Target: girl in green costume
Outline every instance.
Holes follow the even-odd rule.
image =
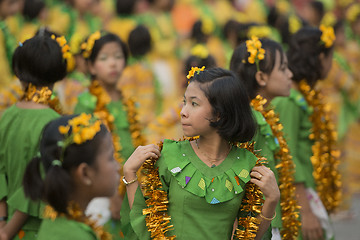
[[[265,39],[256,40],[265,51],[263,60],[258,59],[258,67],[255,63],[250,63],[248,59],[251,46],[246,45],[253,43],[252,41],[244,42],[235,49],[231,60],[230,69],[234,71],[247,88],[249,96],[251,100],[252,110],[258,125],[258,130],[253,140],[255,141],[255,149],[261,150],[261,155],[267,158],[270,169],[274,172],[280,188],[282,208],[278,203],[276,210],[276,216],[272,223],[272,239],[293,239],[298,233],[300,223],[297,219],[298,213],[298,207],[295,199],[294,186],[290,180],[294,181],[292,172],[293,167],[293,163],[288,152],[285,156],[276,154],[285,147],[280,145],[276,130],[276,126],[277,122],[272,120],[269,115],[273,110],[268,104],[274,97],[281,96],[288,96],[290,93],[292,74],[287,65],[287,58],[280,44],[274,41]],[[276,167],[280,163],[285,164],[282,168],[292,167],[292,169],[286,169],[290,172],[285,176],[286,172],[279,177],[279,173]],[[282,211],[286,217],[282,219]]]
[[[93,113],[101,118],[108,126],[113,136],[113,141],[115,148],[116,158],[121,165],[131,155],[135,148],[135,146],[144,145],[145,143],[142,138],[140,127],[137,121],[136,110],[134,103],[131,99],[126,99],[117,86],[127,61],[128,55],[127,47],[117,35],[110,33],[104,33],[96,32],[89,37],[83,46],[85,48],[83,54],[86,59],[92,79],[89,87],[89,91],[82,94],[78,97],[78,103],[75,109],[75,113]],[[120,238],[121,234],[120,223],[120,214],[121,204],[125,189],[124,185],[120,185],[120,192],[110,199],[111,218],[108,224],[109,231],[113,233],[114,237]]]
[[[119,181],[119,166],[114,157],[111,135],[101,121],[85,113],[78,116],[65,116],[52,121],[45,126],[40,144],[40,156],[34,158],[28,165],[24,175],[23,183],[25,194],[35,201],[42,199],[47,203],[44,213],[45,218],[41,225],[36,239],[43,240],[51,239],[55,240],[66,239],[97,240],[110,240],[111,236],[100,227],[96,225],[96,221],[91,220],[83,213],[91,199],[98,197],[110,197],[116,192]]]
[[[250,151],[232,144],[238,142],[245,142],[252,139],[256,129],[245,88],[232,72],[219,68],[215,68],[203,71],[194,67],[188,76],[190,81],[184,96],[184,105],[181,112],[181,121],[184,133],[188,137],[200,136],[199,138],[182,141],[165,140],[160,156],[158,148],[150,146],[141,148],[128,159],[124,166],[124,180],[127,186],[127,199],[123,201],[130,206],[123,206],[122,213],[123,224],[127,224],[125,235],[127,239],[148,239],[156,237],[148,232],[147,226],[156,233],[160,231],[165,232],[169,225],[166,217],[160,220],[152,219],[152,214],[145,219],[144,214],[154,209],[150,206],[165,203],[169,200],[168,208],[157,210],[158,216],[169,215],[173,226],[167,234],[169,239],[173,239],[170,235],[176,235],[176,239],[232,239],[234,228],[242,206],[245,184],[249,181],[258,185],[263,192],[266,199],[260,215],[262,219],[255,239],[260,239],[270,224],[269,220],[273,217],[280,195],[273,172],[264,166],[255,166],[256,158]],[[161,181],[162,189],[168,196],[162,198],[157,189],[151,196],[152,201],[161,198],[155,203],[145,203],[137,181],[136,172],[143,163],[140,157],[144,155],[155,158],[159,158],[153,168]],[[159,221],[161,225],[154,229],[151,224]],[[148,181],[149,187],[153,189],[153,181]],[[148,180],[154,178],[149,175]]]
[[[331,68],[333,53],[333,42],[335,38],[332,32],[326,29],[320,30],[317,28],[305,27],[298,31],[293,37],[289,45],[288,57],[290,70],[293,72],[292,87],[289,97],[283,97],[275,98],[272,102],[275,106],[275,110],[279,113],[281,122],[284,126],[284,130],[295,165],[295,183],[297,199],[301,207],[300,212],[302,226],[300,238],[313,240],[318,239],[332,239],[334,235],[329,219],[326,207],[332,205],[326,205],[326,201],[334,201],[329,203],[336,205],[339,198],[339,189],[337,184],[336,165],[333,160],[335,157],[336,151],[330,145],[326,145],[327,150],[332,152],[321,155],[321,159],[317,160],[317,147],[320,139],[313,136],[316,134],[315,130],[320,128],[310,120],[318,116],[318,110],[322,108],[321,99],[315,99],[318,93],[314,91],[318,81],[326,78]],[[319,116],[323,120],[315,122],[323,124],[329,119],[327,115]],[[314,178],[328,169],[331,170],[331,174],[321,175],[321,178],[316,179]],[[335,133],[331,134],[323,133],[321,138],[326,139],[336,135]],[[323,188],[324,183],[336,183],[330,187]],[[321,198],[323,193],[331,193],[327,198]],[[316,165],[323,162],[326,166],[326,168]],[[309,102],[309,96],[315,96],[313,100]]]
[[[54,83],[64,78],[66,74],[67,61],[63,59],[62,49],[59,45],[57,41],[42,33],[26,41],[17,48],[13,57],[13,71],[20,80],[24,90],[24,95],[19,102],[7,109],[2,116],[0,123],[0,142],[3,146],[0,151],[0,215],[2,218],[2,228],[0,228],[0,236],[6,239],[35,239],[39,227],[41,222],[41,205],[39,201],[31,201],[25,197],[21,187],[21,183],[26,164],[36,155],[38,148],[37,148],[41,132],[44,126],[50,121],[59,117],[59,114],[49,107],[51,103],[50,99]],[[7,216],[8,220],[4,227],[4,224]]]

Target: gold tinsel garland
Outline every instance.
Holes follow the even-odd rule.
[[[59,113],[60,115],[62,112],[61,107],[59,101],[57,97],[51,99],[52,94],[52,90],[51,90],[47,87],[43,87],[39,90],[37,90],[36,86],[31,83],[29,83],[23,95],[20,100],[21,101],[30,101],[41,104],[47,105],[55,111]]]
[[[305,98],[308,105],[313,108],[313,112],[310,118],[312,125],[311,133],[309,137],[310,139],[315,141],[312,147],[313,156],[311,158],[314,170],[313,175],[317,185],[317,191],[319,196],[328,212],[332,212],[339,206],[341,199],[341,176],[338,170],[340,151],[336,148],[337,140],[337,135],[330,117],[330,112],[329,105],[323,103],[323,97],[320,92],[311,88],[304,79],[299,84],[299,89]]]
[[[281,193],[281,197],[282,225],[281,233],[282,239],[286,240],[295,239],[298,234],[301,224],[299,220],[299,211],[300,207],[297,202],[295,194],[294,177],[295,167],[293,162],[292,157],[289,153],[289,149],[286,141],[283,135],[282,131],[283,127],[279,120],[279,117],[275,113],[273,109],[265,110],[264,105],[266,104],[267,100],[258,95],[256,98],[251,101],[251,104],[255,110],[261,113],[271,128],[274,136],[278,140],[280,148],[278,152],[275,154],[275,158],[280,160],[280,163],[275,167],[278,169],[279,179],[279,188]]]
[[[111,98],[105,90],[100,84],[97,80],[94,80],[89,87],[89,92],[97,98],[97,101],[94,113],[97,117],[101,119],[108,128],[112,135],[112,139],[114,147],[114,156],[117,161],[121,167],[120,173],[122,173],[122,168],[124,161],[120,153],[122,147],[120,141],[120,137],[115,133],[114,117],[108,110],[106,106],[111,102]],[[132,141],[135,147],[146,144],[141,135],[141,129],[139,124],[137,120],[137,116],[134,101],[130,100],[123,102],[126,109],[128,119],[130,127],[131,137],[132,135]],[[120,181],[119,188],[119,194],[124,195],[126,187],[122,181]]]
[[[91,227],[91,228],[94,232],[99,240],[110,240],[112,239],[112,235],[104,230],[102,226],[97,224],[96,220],[92,220],[83,213],[80,209],[78,205],[73,202],[70,202],[68,207],[67,210],[68,214],[60,213],[59,213],[52,208],[52,207],[48,205],[45,207],[44,214],[44,218],[49,218],[53,221],[58,217],[63,216],[70,220],[72,220],[83,223]]]
[[[165,191],[161,190],[162,184],[160,179],[158,170],[155,165],[157,160],[152,158],[150,158],[143,163],[143,171],[145,176],[142,182],[144,192],[144,196],[148,198],[146,201],[147,208],[143,209],[143,215],[146,215],[146,225],[151,236],[151,239],[161,240],[166,239],[172,240],[176,238],[176,236],[166,236],[166,233],[174,227],[170,222],[171,218],[167,212],[169,203],[167,194]],[[242,212],[247,212],[246,217],[239,217],[239,225],[241,229],[237,228],[234,235],[238,239],[242,239],[251,240],[255,238],[259,227],[260,221],[256,216],[261,212],[264,201],[263,199],[263,195],[259,187],[250,182],[246,184],[245,190],[245,194],[242,200],[241,209]],[[255,154],[254,144],[243,143],[245,144],[235,144],[241,148],[245,148]],[[258,158],[256,165],[258,166],[262,165],[264,158],[257,156]],[[185,140],[192,141],[198,137],[183,138],[179,141]],[[163,146],[163,142],[158,144],[161,152]]]

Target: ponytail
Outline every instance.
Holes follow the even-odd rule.
[[[43,194],[44,182],[41,176],[40,165],[41,160],[40,157],[34,157],[31,162],[27,165],[24,175],[23,180],[23,185],[25,196],[35,201],[41,199]]]

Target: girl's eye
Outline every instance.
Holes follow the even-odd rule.
[[[107,59],[107,56],[101,56],[100,55],[99,60],[103,61]]]
[[[192,102],[192,106],[197,106],[198,104],[196,102]]]
[[[125,58],[121,55],[116,55],[115,58],[118,59],[122,59]]]

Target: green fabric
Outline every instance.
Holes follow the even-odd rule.
[[[0,149],[0,176],[5,176],[7,188],[0,188],[0,196],[7,198],[9,220],[11,219],[15,210],[18,209],[30,215],[30,217],[22,228],[24,230],[37,230],[41,220],[39,218],[41,212],[39,211],[41,203],[31,201],[25,198],[22,189],[22,181],[24,172],[27,165],[38,152],[38,145],[43,127],[50,121],[59,117],[59,114],[51,109],[22,109],[14,105],[5,111],[0,120],[0,145],[2,146]]]
[[[188,140],[179,142],[165,139],[161,156],[157,163],[158,168],[163,190],[168,192],[169,200],[168,212],[171,217],[171,222],[174,226],[173,230],[169,232],[169,235],[176,235],[178,240],[185,239],[230,239],[235,218],[240,215],[239,211],[244,193],[243,189],[245,185],[250,179],[249,173],[255,165],[257,158],[251,153],[245,149],[233,147],[228,156],[221,164],[213,168],[209,167],[198,158]],[[138,189],[136,193],[133,207],[130,212],[127,199],[125,197],[121,212],[124,234],[126,239],[149,239],[149,233],[145,224],[145,218],[142,214],[142,210],[146,207],[141,191]],[[239,180],[237,184],[236,178]]]
[[[123,233],[122,235],[121,221],[119,220],[110,219],[104,226],[104,229],[112,235],[112,240],[118,240],[125,239],[122,237]]]
[[[261,150],[260,154],[267,159],[268,164],[267,165],[274,173],[275,177],[279,185],[279,176],[277,171],[276,166],[280,161],[274,157],[276,153],[279,149],[279,144],[277,140],[274,136],[270,126],[266,121],[262,114],[252,108],[253,115],[258,125],[258,129],[256,134],[253,140],[255,143],[255,150]],[[281,217],[282,217],[281,211],[280,200],[276,207],[276,215],[275,219],[271,223],[272,227],[279,228],[281,229],[282,223]]]
[[[16,41],[15,37],[11,34],[5,21],[0,21],[0,28],[3,34],[5,42],[3,46],[5,46],[7,59],[9,64],[8,67],[12,71],[10,63],[11,64],[12,62],[12,56],[17,46],[16,45]],[[3,65],[2,67],[4,67]]]
[[[38,240],[46,240],[50,239],[53,240],[76,239],[87,240],[96,240],[98,239],[92,229],[87,225],[83,223],[71,220],[69,220],[64,217],[58,217],[53,221],[50,219],[44,219],[39,230],[38,235]]]
[[[312,108],[308,106],[306,101],[300,92],[294,89],[291,89],[290,97],[277,97],[271,102],[275,107],[275,111],[280,115],[280,121],[283,125],[284,129],[283,128],[284,135],[287,141],[295,166],[295,173],[294,175],[296,183],[304,183],[308,187],[315,189],[315,181],[313,175],[313,167],[310,159],[312,155],[312,149],[313,141],[309,139],[310,131],[312,124],[309,119],[312,113]]]
[[[110,102],[107,106],[108,111],[114,116],[115,133],[120,137],[120,143],[123,149],[119,152],[124,159],[126,161],[134,151],[135,147],[133,146],[132,139],[129,127],[129,121],[128,123],[127,113],[124,106],[120,100],[115,102]],[[74,113],[80,113],[84,112],[87,113],[93,113],[95,109],[97,100],[95,96],[94,96],[88,92],[85,92],[78,97],[78,102],[75,108]]]
[[[68,76],[69,79],[73,79],[81,83],[82,86],[87,87],[90,85],[90,77],[83,73],[75,70],[76,71],[71,72]]]

